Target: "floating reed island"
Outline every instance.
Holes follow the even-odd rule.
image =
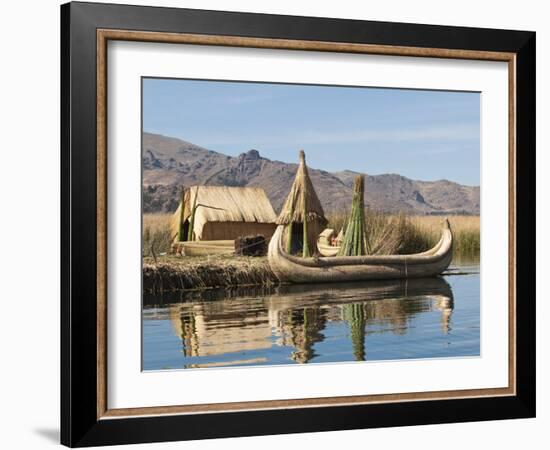
[[[166,255],[155,258],[148,256],[143,259],[143,290],[148,293],[156,293],[203,289],[257,286],[271,286],[279,282],[270,267],[266,257],[229,256],[225,255],[185,257],[174,255]]]
[[[143,256],[143,286],[146,291],[153,292],[238,286],[267,285],[284,282],[298,283],[435,276],[447,268],[454,254],[479,256],[479,217],[455,216],[441,224],[441,218],[385,214],[366,209],[364,205],[364,176],[355,178],[349,214],[334,214],[326,216],[309,176],[304,152],[300,151],[295,180],[277,217],[263,188],[255,188],[200,185],[183,189],[178,207],[173,215],[144,215]],[[269,243],[269,258],[262,256]]]

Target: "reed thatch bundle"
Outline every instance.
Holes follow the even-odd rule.
[[[295,178],[290,191],[284,203],[276,223],[287,226],[286,241],[286,247],[289,252],[292,248],[292,242],[296,237],[297,224],[301,226],[302,234],[301,239],[303,256],[309,256],[317,251],[316,244],[319,233],[323,230],[328,222],[324,215],[323,209],[315,191],[309,175],[305,159],[305,154],[302,149],[299,155],[300,159]]]
[[[345,231],[343,240],[338,255],[341,256],[359,256],[367,254],[365,234],[365,222],[364,199],[364,175],[358,175],[354,181],[352,204],[349,220]]]

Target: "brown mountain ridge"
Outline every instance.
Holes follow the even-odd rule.
[[[143,212],[173,212],[176,208],[181,187],[201,184],[235,186],[256,186],[264,188],[276,212],[280,210],[296,172],[298,165],[263,158],[258,151],[253,149],[234,157],[222,154],[179,139],[144,132],[143,137]],[[413,180],[397,174],[365,175],[365,205],[374,210],[393,213],[400,212],[411,214],[480,214],[480,192],[478,186],[466,186],[446,180],[440,180],[431,182]],[[359,173],[349,170],[331,173],[309,167],[310,176],[326,213],[345,211],[351,202],[353,178]]]

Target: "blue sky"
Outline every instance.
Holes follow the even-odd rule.
[[[346,87],[155,79],[145,78],[143,82],[143,131],[179,138],[218,152],[234,156],[253,148],[266,158],[288,162],[296,162],[299,149],[304,148],[309,166],[330,171],[349,169],[369,174],[396,173],[415,179],[428,180],[446,179],[469,185],[478,185],[480,176],[480,93]]]

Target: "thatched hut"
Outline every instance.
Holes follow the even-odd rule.
[[[193,186],[186,189],[171,222],[171,234],[174,241],[186,241],[233,240],[243,236],[260,234],[267,238],[271,237],[276,227],[276,216],[272,206],[263,189],[254,187],[198,186]]]
[[[316,245],[319,234],[324,230],[328,222],[324,215],[323,209],[311,182],[305,160],[305,154],[302,149],[300,152],[300,160],[297,172],[289,194],[284,203],[280,214],[277,220],[277,224],[286,226],[284,241],[284,245],[289,253],[301,251],[304,256],[310,256],[318,252]]]

